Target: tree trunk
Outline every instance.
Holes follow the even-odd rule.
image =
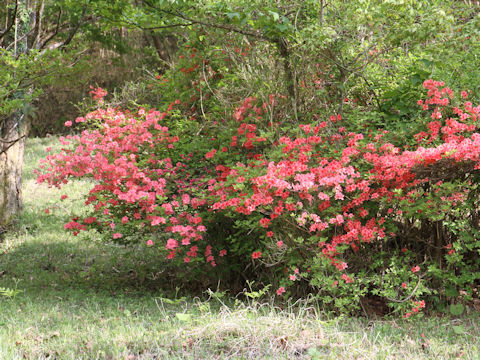
[[[0,225],[0,229],[4,229],[10,225],[16,218],[19,214],[22,208],[21,195],[22,173],[23,160],[26,130],[26,124],[18,114],[9,117],[4,121],[0,130]]]
[[[156,50],[158,55],[165,63],[170,64],[173,56],[176,52],[178,48],[178,44],[177,38],[173,35],[165,35],[161,36],[156,34],[151,30],[149,33],[154,46]]]
[[[287,42],[285,38],[279,38],[276,42],[280,55],[283,61],[286,85],[288,94],[291,99],[295,117],[298,122],[298,102],[296,78],[294,67],[293,62],[292,64],[290,53]]]

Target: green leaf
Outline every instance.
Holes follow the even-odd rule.
[[[276,24],[275,27],[281,32],[283,32],[287,30],[288,29],[288,25],[282,24]]]
[[[465,333],[465,330],[463,325],[454,325],[453,328],[454,333],[458,335],[461,335]]]
[[[461,315],[464,311],[464,305],[459,303],[460,304],[451,304],[450,307],[450,312],[453,316],[457,316]]]
[[[269,11],[270,15],[272,15],[272,16],[274,20],[274,21],[278,21],[280,17],[278,13],[277,12]]]
[[[177,305],[182,301],[184,300],[183,296],[181,299],[174,299],[174,300],[166,298],[158,298],[163,302],[167,304],[176,305]]]
[[[410,77],[410,82],[413,84],[411,85],[416,85],[422,82],[422,80],[418,74],[416,74]]]

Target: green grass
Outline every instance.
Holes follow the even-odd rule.
[[[45,155],[45,146],[55,146],[55,139],[29,139],[25,158],[24,191],[24,211],[17,231],[8,234],[0,245],[0,287],[22,290],[16,297],[0,297],[0,359],[457,359],[480,359],[478,314],[470,313],[461,318],[434,317],[405,320],[376,320],[345,318],[328,319],[320,314],[317,308],[305,302],[280,309],[271,304],[240,303],[214,292],[201,298],[184,298],[182,288],[176,296],[163,263],[154,249],[143,246],[128,248],[101,243],[94,232],[74,237],[64,231],[63,226],[72,212],[83,212],[81,197],[88,188],[89,183],[77,182],[67,185],[62,191],[35,184],[33,171],[39,159]],[[70,198],[66,201],[59,201],[60,195],[66,193]],[[44,212],[46,208],[52,209],[49,215]]]

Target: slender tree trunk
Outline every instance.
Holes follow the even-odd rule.
[[[22,176],[22,170],[26,130],[26,123],[22,120],[17,113],[9,117],[3,122],[1,130],[0,149],[0,228],[6,228],[15,220],[22,208],[21,194]]]
[[[294,65],[292,64],[290,52],[286,41],[284,38],[280,38],[276,43],[281,57],[283,61],[283,65],[284,69],[286,85],[289,96],[291,98],[293,109],[294,109],[295,119],[298,120],[298,116],[297,112],[298,108],[298,101],[297,90],[296,77],[294,67]]]
[[[435,242],[434,246],[434,258],[436,261],[439,268],[441,269],[443,268],[442,264],[443,256],[442,250],[444,247],[444,231],[443,222],[441,221],[436,221],[434,224],[435,235],[434,238]]]
[[[161,36],[156,34],[152,31],[149,32],[150,37],[159,57],[166,63],[170,63],[172,59],[173,54],[177,51],[178,46],[176,37],[172,35],[167,35]]]

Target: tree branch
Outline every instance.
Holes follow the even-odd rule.
[[[82,23],[85,18],[86,10],[87,10],[87,6],[86,3],[83,7],[81,16],[77,23],[74,27],[70,33],[68,37],[59,47],[64,47],[68,45],[73,39],[75,35],[78,31]]]
[[[395,299],[387,297],[385,297],[387,300],[392,302],[399,303],[403,303],[411,299],[417,290],[419,286],[421,281],[421,277],[419,275],[418,277],[418,281],[415,287],[411,293],[409,295],[402,299]]]
[[[40,46],[39,49],[44,49],[47,44],[58,34],[60,27],[60,22],[62,14],[62,9],[60,6],[59,10],[56,27],[53,33],[53,34],[46,38]]]
[[[132,26],[141,30],[146,31],[161,29],[165,29],[179,27],[191,26],[194,23],[179,23],[166,25],[150,26],[147,27],[131,21],[123,20],[118,21],[108,17],[103,16],[108,20],[109,20],[117,25],[121,25],[121,26],[125,25]]]
[[[270,38],[266,36],[260,32],[253,32],[237,28],[233,26],[220,24],[211,23],[206,21],[193,19],[185,15],[178,11],[174,12],[163,9],[157,8],[148,1],[144,1],[146,5],[155,10],[180,19],[187,21],[191,23],[205,26],[224,30],[241,34],[247,36],[271,42],[275,42],[275,39]]]
[[[42,21],[45,3],[45,1],[41,0],[41,2],[37,8],[35,15],[36,19],[34,36],[31,48],[37,48],[38,50],[40,43],[40,37],[42,30]]]
[[[27,37],[33,33],[33,29],[23,35],[17,39],[17,43],[22,41]],[[9,50],[16,44],[13,42],[6,46],[5,50]]]

